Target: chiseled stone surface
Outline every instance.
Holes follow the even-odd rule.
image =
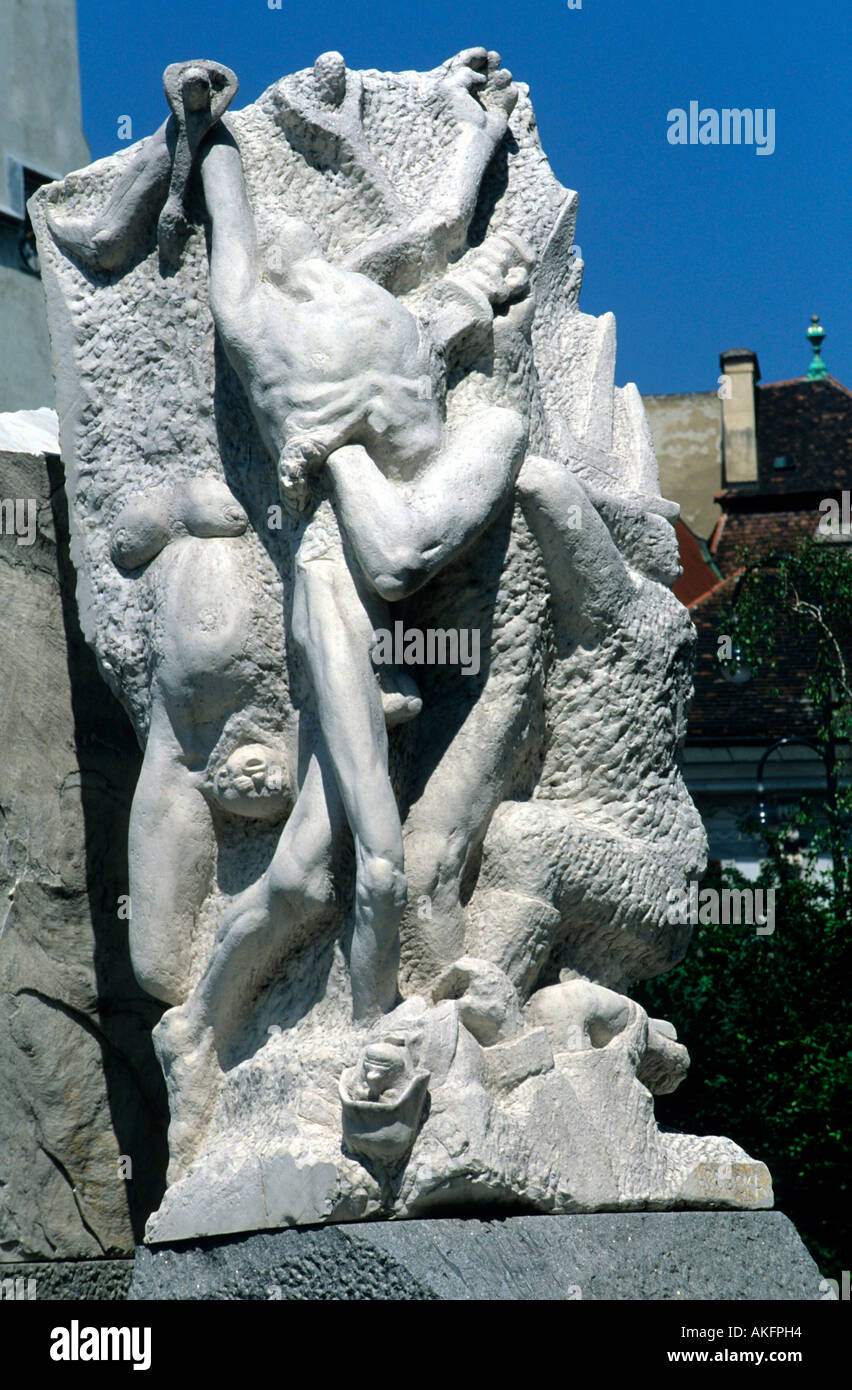
[[[635,385],[615,386],[615,319],[579,310],[583,267],[573,246],[578,198],[555,179],[540,145],[529,91],[485,48],[469,48],[427,73],[356,72],[330,52],[235,113],[236,74],[206,59],[171,65],[164,74],[165,124],[143,142],[39,191],[31,203],[49,309],[82,629],[145,749],[129,819],[130,949],[137,981],[168,1008],[153,1034],[170,1101],[168,1190],[146,1229],[153,1243],[256,1229],[505,1206],[547,1213],[772,1205],[770,1174],[728,1139],[661,1132],[652,1099],[682,1082],[689,1060],[671,1021],[650,1019],[630,997],[631,985],[678,962],[690,935],[670,909],[705,862],[706,837],[677,765],[691,690],[694,629],[670,588],[679,571],[673,505],[661,497],[650,433]]]
[[[129,1256],[121,1259],[80,1259],[17,1263],[0,1265],[0,1279],[4,1286],[4,1296],[45,1301],[122,1301],[127,1298],[135,1263]],[[14,1288],[7,1284],[12,1279]]]
[[[457,1219],[371,1223],[299,1231],[263,1232],[229,1240],[196,1242],[180,1248],[141,1247],[137,1252],[129,1299],[500,1300],[819,1300],[820,1273],[789,1220],[780,1213],[677,1212],[596,1214],[567,1217],[515,1216],[499,1220]]]
[[[34,432],[26,417],[0,421],[18,452],[0,452],[0,496],[32,505],[33,535],[0,534],[0,606],[6,636],[0,680],[0,1024],[0,1276],[10,1262],[32,1259],[83,1259],[130,1251],[147,1214],[163,1187],[165,1106],[148,1032],[160,1012],[132,979],[125,922],[118,919],[119,895],[127,893],[124,848],[127,818],[139,755],[126,718],[103,684],[77,625],[61,464],[39,452],[44,431]],[[123,1153],[134,1162],[133,1183],[120,1179],[117,1162]]]

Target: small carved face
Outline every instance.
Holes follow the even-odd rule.
[[[360,1079],[369,1099],[376,1100],[387,1093],[405,1077],[409,1069],[409,1060],[405,1046],[395,1042],[385,1041],[369,1045],[365,1050],[363,1058]]]
[[[262,745],[247,745],[235,750],[216,772],[214,779],[214,790],[218,800],[231,812],[254,818],[276,818],[286,809],[290,802],[288,781],[282,759],[275,751]]]

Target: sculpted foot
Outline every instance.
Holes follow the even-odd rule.
[[[117,269],[125,258],[126,250],[123,239],[106,231],[96,219],[88,220],[74,219],[64,220],[48,208],[45,214],[48,227],[57,243],[76,260],[91,268],[106,271]]]
[[[472,127],[485,135],[494,149],[499,144],[505,134],[510,116],[518,100],[518,90],[509,71],[501,68],[499,54],[481,47],[474,47],[461,52],[444,65],[445,75],[441,85],[458,125]]]
[[[357,879],[354,929],[350,951],[350,972],[353,1007],[353,1023],[367,1027],[398,1004],[399,924],[406,901],[407,886],[404,874],[393,862],[383,857],[366,854],[360,844],[356,849]]]

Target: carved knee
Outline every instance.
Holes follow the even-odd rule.
[[[527,498],[547,507],[553,505],[564,507],[566,498],[569,494],[576,498],[577,504],[587,504],[588,500],[582,485],[566,466],[551,459],[527,454],[517,478],[516,488],[521,498]]]
[[[426,904],[432,904],[444,897],[448,888],[457,898],[459,881],[463,871],[468,849],[467,840],[460,836],[452,837],[448,834],[422,832],[412,844],[407,865],[412,894],[418,905],[418,915],[428,917],[429,911]]]
[[[189,991],[189,982],[186,972],[181,970],[176,962],[164,958],[141,933],[130,932],[130,953],[134,976],[142,989],[154,998],[171,1006],[182,1005]]]
[[[359,855],[358,879],[356,892],[359,908],[373,908],[376,915],[401,912],[407,900],[407,882],[400,865],[389,858],[370,854]]]
[[[321,912],[329,907],[334,901],[334,893],[330,875],[325,868],[309,868],[290,858],[283,864],[275,865],[270,869],[269,887],[270,907],[272,911],[292,910],[303,916]]]

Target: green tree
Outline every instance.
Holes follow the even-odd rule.
[[[755,886],[775,892],[774,933],[763,936],[747,925],[698,925],[684,963],[667,975],[646,983],[637,996],[652,1014],[673,1020],[693,1059],[690,1074],[677,1093],[656,1102],[659,1121],[683,1130],[727,1134],[769,1165],[775,1183],[776,1204],[791,1217],[826,1276],[837,1278],[851,1263],[848,1154],[852,1076],[852,906],[849,827],[852,796],[842,777],[852,721],[849,657],[852,640],[852,553],[849,546],[806,540],[786,555],[742,556],[743,569],[722,610],[722,629],[737,634],[734,660],[740,672],[790,674],[782,669],[792,650],[806,653],[804,695],[813,712],[814,746],[827,765],[827,798],[805,797],[776,827],[759,827],[767,853]],[[716,867],[701,886],[736,888],[747,885],[741,874]],[[786,851],[792,830],[804,836],[804,864],[794,865]],[[815,860],[825,850],[832,854],[832,873],[819,873]]]
[[[824,809],[812,798],[804,798],[789,819],[788,827],[806,831],[814,852],[828,851],[832,856],[835,892],[842,898],[851,890],[849,825],[852,812],[852,789],[843,786],[843,764],[838,751],[848,748],[852,724],[852,690],[848,673],[852,646],[852,553],[849,546],[815,541],[809,537],[787,554],[771,554],[755,558],[747,551],[742,551],[742,572],[728,594],[720,616],[724,630],[736,633],[735,665],[756,675],[770,672],[789,681],[791,654],[796,653],[805,672],[801,692],[812,713],[815,747],[827,767],[827,793]],[[767,837],[767,852],[777,857],[779,838]],[[720,661],[723,672],[729,663]]]
[[[692,1058],[691,1071],[677,1093],[656,1100],[659,1121],[685,1131],[726,1134],[771,1168],[777,1206],[790,1216],[826,1276],[839,1278],[839,1270],[849,1267],[850,1233],[847,1138],[852,1130],[849,1096],[852,1083],[852,910],[836,898],[830,877],[783,878],[771,859],[763,867],[757,886],[776,891],[774,933],[761,936],[749,925],[697,926],[685,962],[668,974],[646,983],[636,996],[652,1015],[672,1019]],[[742,887],[747,883],[736,871],[714,872],[703,886]]]

